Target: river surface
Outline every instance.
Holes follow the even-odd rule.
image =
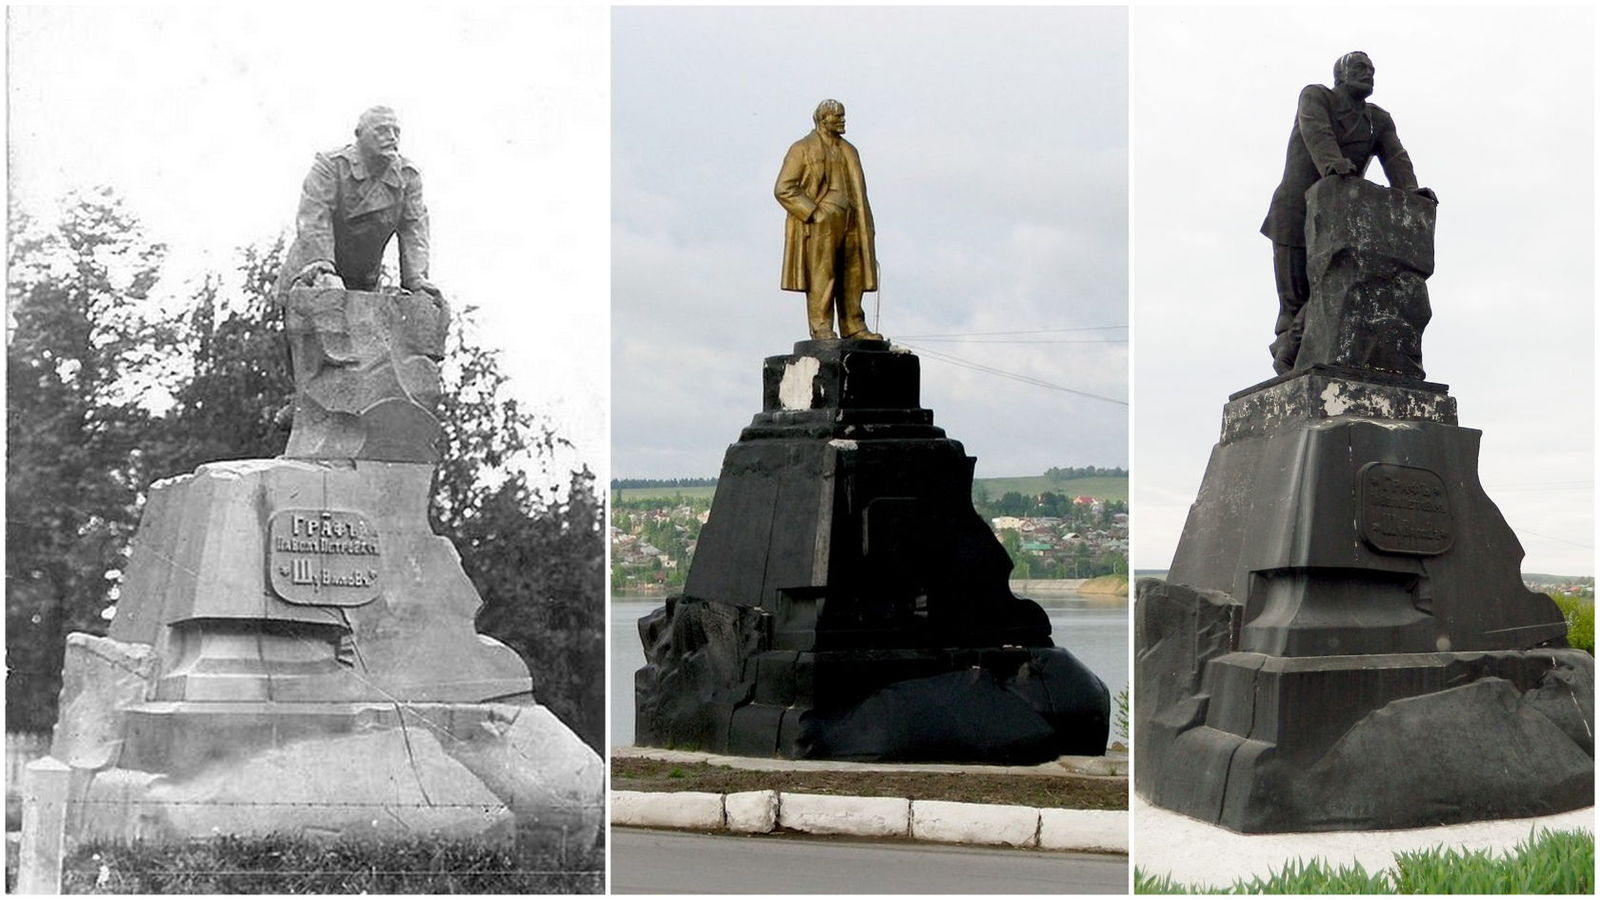
[[[1128,651],[1129,631],[1128,609],[1125,605],[1105,606],[1106,597],[1069,594],[1061,597],[1035,598],[1049,615],[1055,643],[1068,649],[1103,680],[1114,697],[1129,683]],[[664,603],[661,597],[639,598],[620,597],[612,600],[610,623],[611,659],[611,724],[610,745],[616,746],[632,745],[634,736],[633,695],[634,672],[644,664],[643,650],[638,636],[637,621]]]

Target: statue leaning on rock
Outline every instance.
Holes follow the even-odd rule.
[[[318,154],[304,181],[296,221],[296,238],[284,261],[277,286],[280,296],[294,286],[333,287],[370,291],[378,288],[384,251],[390,239],[398,235],[401,289],[426,293],[442,304],[442,293],[428,279],[429,253],[429,226],[419,170],[399,152],[400,125],[392,108],[376,105],[359,115],[354,142],[336,150]]]
[[[1373,93],[1375,68],[1367,53],[1353,50],[1335,62],[1333,89],[1319,84],[1306,85],[1300,93],[1295,123],[1289,138],[1283,177],[1273,196],[1261,233],[1273,241],[1275,280],[1280,303],[1271,350],[1276,373],[1282,374],[1294,369],[1304,330],[1305,308],[1310,295],[1306,245],[1306,191],[1324,177],[1336,175],[1362,177],[1374,156],[1379,160],[1391,187],[1420,194],[1438,202],[1433,190],[1419,187],[1409,155],[1398,138],[1392,115],[1366,99]]]

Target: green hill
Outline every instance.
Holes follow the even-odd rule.
[[[1069,496],[1089,496],[1097,499],[1126,501],[1129,495],[1127,478],[1102,475],[1056,480],[1041,475],[1037,476],[980,478],[974,480],[974,493],[981,489],[986,490],[991,499],[997,499],[1008,492],[1015,491],[1026,496],[1038,495],[1047,491]]]
[[[611,497],[626,501],[649,499],[671,499],[675,498],[694,499],[710,499],[715,493],[715,485],[680,487],[656,487],[611,489]]]
[[[974,490],[985,489],[991,499],[997,499],[1008,492],[1014,491],[1028,496],[1037,495],[1048,491],[1069,496],[1089,496],[1097,499],[1126,501],[1128,497],[1128,481],[1126,477],[1094,476],[1056,480],[1043,475],[1034,476],[981,478],[975,479]],[[709,500],[715,492],[715,486],[697,486],[693,487],[655,487],[614,489],[610,492],[613,497],[625,501],[648,499],[696,498]]]

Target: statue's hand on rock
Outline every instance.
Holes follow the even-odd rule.
[[[420,292],[428,294],[433,300],[437,307],[444,308],[447,304],[441,290],[425,278],[418,278],[402,284],[404,290],[414,293]]]
[[[1426,198],[1436,204],[1438,203],[1437,196],[1431,188],[1421,187],[1413,189],[1412,193]]]
[[[343,279],[338,275],[334,264],[326,260],[318,260],[308,264],[295,275],[292,284],[296,286],[304,286],[316,288],[346,288]]]
[[[1356,167],[1349,159],[1341,157],[1333,162],[1330,166],[1328,174],[1341,175],[1351,175],[1356,174]]]

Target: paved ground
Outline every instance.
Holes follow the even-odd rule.
[[[1440,845],[1471,849],[1509,849],[1538,828],[1563,830],[1595,828],[1594,807],[1553,816],[1394,831],[1301,833],[1270,835],[1243,835],[1150,805],[1136,794],[1130,806],[1134,823],[1133,859],[1142,873],[1153,876],[1168,875],[1183,883],[1225,886],[1240,878],[1264,876],[1293,859],[1320,857],[1336,865],[1357,861],[1370,873],[1389,867],[1396,851],[1425,849]]]
[[[1005,894],[1051,894],[1066,893],[1127,894],[1130,870],[1125,856],[976,848],[963,846],[784,837],[749,838],[618,828],[610,834],[611,866],[610,890],[614,893],[691,893]]]

